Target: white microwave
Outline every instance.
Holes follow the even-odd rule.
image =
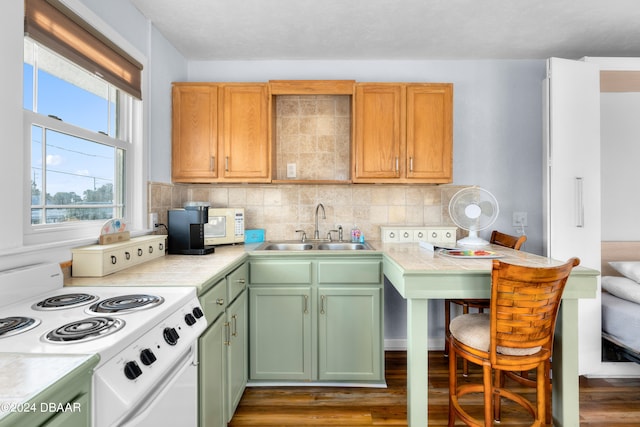
[[[208,221],[204,226],[204,245],[210,245],[231,244],[244,242],[244,208],[208,208]]]

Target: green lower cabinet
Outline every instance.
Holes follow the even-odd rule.
[[[227,348],[225,344],[225,320],[224,316],[215,321],[199,339],[199,378],[204,379],[199,381],[199,425],[203,427],[223,427],[227,425],[225,411],[225,396],[226,354]]]
[[[249,303],[250,325],[250,362],[249,379],[253,382],[343,382],[384,383],[383,332],[382,327],[383,309],[381,257],[353,255],[339,258],[323,256],[309,257],[263,257],[250,260],[250,299]]]
[[[95,355],[60,380],[56,382],[37,395],[31,400],[23,404],[24,411],[11,413],[0,419],[0,427],[86,427],[91,425],[92,415],[91,401],[92,391],[92,380],[93,370],[99,361],[99,357]]]
[[[247,367],[248,341],[247,332],[248,323],[247,292],[243,291],[231,305],[227,309],[227,314],[228,334],[226,343],[227,345],[227,366],[228,376],[227,391],[229,398],[227,407],[228,421],[230,421],[241,398],[248,380]]]
[[[88,425],[90,417],[86,414],[70,412],[71,413],[59,413],[46,422],[42,427],[85,427]],[[71,405],[77,405],[82,408],[91,408],[90,394],[83,394],[74,399]]]
[[[248,306],[247,291],[244,289],[248,280],[247,265],[243,264],[218,281],[199,298],[209,325],[207,329],[199,338],[199,371],[198,375],[199,403],[199,427],[225,427],[232,417],[243,393],[247,382],[248,360]]]
[[[251,320],[249,329],[250,333],[250,379],[255,380],[311,381],[312,377],[312,367],[311,290],[310,286],[283,286],[279,287],[256,287],[250,289]]]
[[[319,379],[335,381],[379,381],[382,377],[383,368],[381,322],[380,314],[382,290],[380,288],[320,287],[318,291],[320,301],[318,322],[319,338]]]

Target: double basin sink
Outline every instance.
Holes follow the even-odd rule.
[[[328,251],[345,250],[373,250],[373,248],[366,243],[356,243],[337,241],[308,241],[304,242],[298,241],[284,241],[280,242],[266,242],[256,248],[256,250],[285,251],[330,250]]]

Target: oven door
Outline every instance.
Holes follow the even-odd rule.
[[[190,349],[174,366],[163,379],[118,425],[124,427],[149,427],[166,426],[197,427],[197,367],[195,357],[197,353],[195,348],[197,344],[193,344]]]

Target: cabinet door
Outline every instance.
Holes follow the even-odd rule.
[[[406,147],[406,178],[412,180],[424,180],[441,183],[452,182],[452,147],[453,143],[452,106],[452,99],[453,86],[449,84],[409,84],[407,88]]]
[[[199,425],[209,427],[221,427],[226,426],[225,403],[226,348],[224,344],[225,340],[225,318],[220,318],[202,334],[199,340],[199,408]]]
[[[319,307],[318,317],[319,339],[319,380],[381,381],[383,372],[381,313],[381,289],[377,287],[322,287],[318,289]]]
[[[268,88],[266,84],[225,84],[222,88],[220,119],[221,123],[221,158],[219,164],[224,180],[238,180],[256,182],[269,182],[271,178],[271,147],[269,133],[269,121]]]
[[[248,341],[247,337],[248,325],[247,293],[243,292],[229,307],[227,311],[227,387],[228,399],[227,412],[229,422],[243,394],[247,381],[247,375]]]
[[[375,182],[380,179],[399,178],[401,174],[402,160],[404,155],[402,142],[404,138],[404,93],[402,85],[396,84],[358,84],[356,88],[355,111],[355,125],[354,164],[352,174],[354,182]]]
[[[172,181],[177,182],[208,182],[217,177],[217,144],[218,88],[214,85],[189,85],[174,85],[172,91],[173,115],[172,124]]]
[[[91,418],[89,412],[83,408],[91,408],[90,395],[87,393],[81,395],[72,402],[67,403],[66,405],[79,405],[83,410],[78,411],[60,412],[48,420],[42,427],[86,427],[90,421]],[[24,414],[27,419],[29,414]],[[14,425],[14,427],[19,427],[19,425]],[[32,417],[30,422],[33,422]]]
[[[255,380],[312,380],[312,372],[311,286],[284,286],[278,287],[264,286],[250,288],[251,325],[250,330],[250,379]]]

